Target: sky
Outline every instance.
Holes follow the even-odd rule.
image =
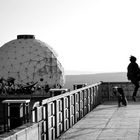
[[[16,38],[17,35],[22,34],[34,34],[36,38],[48,44],[56,51],[58,55],[58,59],[64,68],[66,74],[67,73],[77,72],[84,73],[93,73],[116,72],[126,72],[129,63],[129,59],[130,55],[136,56],[138,64],[140,65],[140,1],[138,0],[0,0],[0,46]]]

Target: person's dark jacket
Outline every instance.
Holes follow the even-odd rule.
[[[134,80],[135,78],[135,80],[140,78],[140,69],[137,63],[136,62],[132,62],[128,65],[127,72],[127,76],[128,80]]]

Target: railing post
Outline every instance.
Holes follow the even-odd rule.
[[[46,112],[47,120],[46,118],[47,124],[47,134],[46,132],[48,140],[54,140],[55,138],[56,133],[56,129],[55,124],[56,126],[55,122],[56,124],[55,119],[55,112],[56,114],[55,109],[55,102],[52,102],[47,104]]]
[[[74,97],[75,92],[74,94],[70,95],[70,102],[71,100],[70,109],[70,114],[71,112],[70,117],[70,127],[73,126],[73,125],[75,121],[74,114],[75,113],[74,109],[75,111],[74,107],[75,109],[74,104],[75,100],[74,102],[75,98]]]
[[[83,116],[85,116],[85,91],[83,89],[82,93],[83,91]]]
[[[64,129],[65,125],[64,127],[65,123],[65,119],[64,112],[64,108],[65,106],[64,105],[65,101],[64,103],[64,98],[62,98],[62,130],[64,133],[65,130]]]
[[[91,94],[90,93],[91,103],[91,111],[93,109],[94,105],[94,94],[93,96],[94,92],[93,94],[93,88],[91,86],[90,90]]]
[[[42,119],[43,121],[41,123],[41,127],[42,125],[41,130],[42,128],[41,135],[41,140],[46,140],[47,138],[47,133],[46,124],[47,120],[46,122],[47,117],[45,116],[47,116],[46,111],[46,105],[43,105],[42,108]]]
[[[69,127],[71,123],[71,118],[70,120],[71,114],[71,107],[70,109],[71,105],[71,99],[69,94],[68,99],[68,110],[69,114],[68,112],[69,120]]]
[[[55,136],[57,139],[58,135],[58,110],[59,106],[58,105],[58,100],[57,100],[54,102],[55,106]]]
[[[83,99],[84,101],[83,97],[84,99],[83,95],[83,91],[81,91],[80,94],[80,101],[79,105],[80,113],[79,111],[80,115],[80,120],[83,116],[84,114],[84,110],[83,112],[84,108],[84,103]]]
[[[74,123],[78,122],[77,121],[77,101],[76,103],[77,99],[77,94],[79,93],[75,93],[74,96]]]
[[[90,94],[91,96],[90,90],[91,89],[87,89],[87,112],[90,112],[91,108],[91,97]]]
[[[92,92],[93,96],[93,109],[95,106],[95,89],[96,88],[92,87],[92,90],[93,94]]]
[[[55,115],[56,125],[55,124],[56,127],[56,138],[59,137],[62,131],[62,99],[61,98],[57,100],[56,101],[56,117]]]
[[[85,111],[84,115],[86,115],[88,112],[88,93],[86,88],[84,91],[84,95],[85,107],[84,111]]]
[[[49,117],[48,113],[49,115],[48,108],[48,104],[45,104],[45,108],[46,118],[46,139],[50,140],[49,137]]]
[[[68,96],[67,96],[65,97],[64,98],[64,131],[66,131],[69,127],[69,109],[68,111],[69,107],[69,102],[68,104],[69,99],[68,101]]]

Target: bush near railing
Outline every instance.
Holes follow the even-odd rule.
[[[89,112],[99,104],[100,104],[102,100],[101,91],[101,87],[100,89],[101,83],[97,83],[97,84],[92,85],[69,92],[66,93],[58,96],[43,100],[40,106],[38,106],[34,107],[32,114],[33,114],[33,122],[41,122],[40,125],[40,131],[41,139],[46,140],[44,139],[52,140],[58,137],[72,126]]]

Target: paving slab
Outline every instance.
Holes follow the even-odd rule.
[[[129,102],[128,106],[124,107],[119,107],[117,106],[117,102],[106,102],[97,107],[89,113],[83,118],[79,121],[72,127],[58,138],[55,140],[140,140],[140,102]]]

